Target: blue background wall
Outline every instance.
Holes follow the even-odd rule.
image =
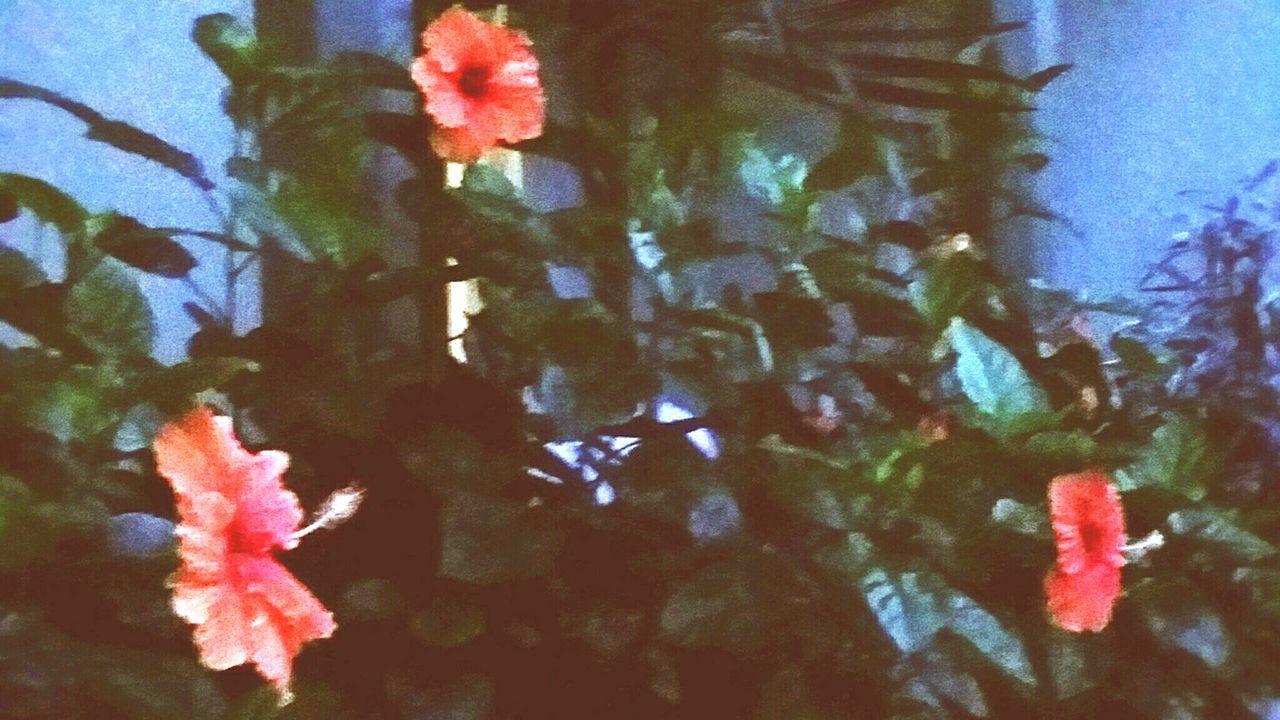
[[[251,20],[252,0],[0,0],[0,23],[5,41],[0,46],[0,75],[42,85],[89,105],[110,118],[126,121],[161,137],[198,156],[215,182],[220,182],[234,143],[232,127],[219,108],[224,79],[189,38],[194,18],[209,12],[230,12]],[[29,101],[0,101],[0,171],[33,175],[67,191],[91,211],[119,210],[154,225],[218,230],[215,217],[197,191],[183,179],[160,166],[82,137],[84,124],[59,110]],[[193,294],[182,282],[139,275],[157,319],[156,356],[171,363],[180,357],[195,326],[180,308]],[[41,257],[53,275],[63,272],[55,231],[46,228],[42,238],[32,221],[0,225],[0,241]],[[186,244],[202,263],[194,278],[214,298],[224,298],[221,248],[197,240]],[[238,327],[250,327],[257,319],[256,276],[251,272],[244,276],[238,294]]]
[[[1208,200],[1221,201],[1231,194],[1239,180],[1260,170],[1270,158],[1280,157],[1280,1],[1263,0],[997,0],[997,16],[1002,19],[1027,19],[1031,26],[1008,38],[1006,57],[1016,69],[1026,72],[1064,61],[1077,66],[1040,94],[1037,125],[1056,140],[1052,162],[1040,177],[1037,189],[1044,205],[1069,217],[1084,237],[1078,240],[1064,227],[1031,222],[1011,228],[1013,247],[1030,242],[1031,266],[1047,279],[1069,287],[1129,291],[1136,286],[1148,262],[1159,256],[1173,229],[1167,219],[1194,206],[1175,197],[1180,190],[1204,189]]]

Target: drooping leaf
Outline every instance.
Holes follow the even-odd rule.
[[[0,297],[4,297],[10,294],[45,281],[45,275],[36,264],[24,254],[12,248],[6,247],[0,247]]]
[[[197,265],[194,256],[165,233],[145,226],[132,217],[116,215],[94,238],[94,243],[106,253],[145,272],[170,278],[180,278],[185,276]]]
[[[191,181],[203,190],[210,190],[215,186],[204,174],[202,165],[193,154],[183,151],[158,137],[124,122],[103,119],[91,125],[85,135],[89,139],[104,143],[126,152],[140,156],[158,163],[176,172]]]
[[[51,185],[39,179],[11,173],[0,173],[0,189],[18,205],[31,211],[40,219],[53,225],[65,235],[70,237],[82,232],[90,214],[69,196]]]
[[[1043,390],[1033,382],[1016,358],[1005,348],[959,318],[953,318],[949,330],[951,342],[957,353],[956,371],[964,393],[981,412],[999,418],[1009,418],[1052,411]]]
[[[1035,111],[1034,107],[1019,103],[1005,102],[976,96],[925,90],[866,80],[859,80],[854,83],[861,98],[877,102],[914,108],[980,113],[1021,113]]]
[[[117,356],[150,354],[154,329],[154,322],[149,305],[137,285],[123,269],[109,261],[104,261],[92,272],[80,280],[68,293],[66,311],[71,330],[89,347],[100,354]]]
[[[364,83],[375,87],[412,92],[417,91],[407,68],[387,58],[371,53],[356,51],[345,51],[337,55],[331,63],[342,75],[354,78]]]

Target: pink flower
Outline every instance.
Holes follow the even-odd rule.
[[[523,33],[484,21],[459,6],[445,12],[425,29],[423,36],[424,53],[411,66],[412,77],[424,95],[426,111],[439,125],[431,138],[432,149],[441,157],[452,162],[473,162],[485,151],[503,142],[510,143],[535,138],[541,134],[544,120],[544,97],[538,74],[539,64],[531,49],[531,43]]]
[[[178,616],[195,625],[194,638],[202,662],[214,671],[250,663],[287,698],[293,660],[306,641],[329,637],[336,627],[331,613],[273,557],[274,550],[295,548],[303,514],[296,495],[283,487],[282,476],[290,461],[287,454],[277,451],[248,452],[237,442],[230,418],[215,416],[203,407],[162,428],[153,443],[158,472],[168,480],[177,498],[180,569],[169,582],[173,589],[172,606]]]
[[[1056,477],[1051,481],[1049,491],[1052,526],[1056,538],[1057,564],[1045,580],[1049,614],[1059,627],[1072,632],[1100,631],[1110,622],[1113,606],[1121,593],[1121,567],[1126,563],[1122,549],[1126,540],[1125,521],[1118,493],[1108,477],[1099,471],[1092,471]]]

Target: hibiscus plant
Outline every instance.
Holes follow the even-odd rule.
[[[892,3],[814,3],[756,16],[746,4],[677,0],[614,4],[569,0],[469,10],[424,2],[422,44],[410,68],[354,52],[317,65],[291,66],[231,16],[201,17],[193,36],[229,79],[224,109],[251,141],[227,165],[234,187],[218,187],[180,147],[39,87],[0,78],[0,99],[48,102],[86,123],[88,138],[155,160],[194,184],[228,220],[220,230],[154,228],[114,212],[93,212],[39,179],[0,173],[0,222],[28,212],[57,229],[66,246],[66,276],[49,277],[15,250],[0,253],[0,317],[24,342],[0,347],[0,716],[20,718],[655,718],[1274,717],[1280,710],[1280,540],[1275,457],[1265,458],[1258,492],[1233,491],[1232,436],[1178,386],[1177,337],[1094,331],[1108,318],[1144,319],[1144,308],[1011,282],[996,270],[968,210],[978,172],[927,138],[1003,126],[1063,68],[1014,79],[962,51],[934,60],[858,51],[825,65],[832,17],[867,21]],[[259,259],[270,282],[262,326],[238,334],[231,308],[201,301],[186,308],[201,326],[181,363],[164,367],[150,357],[152,320],[136,274],[184,278],[195,265],[191,242],[218,243],[238,267]],[[841,128],[823,157],[809,157],[745,110],[720,106],[733,72],[820,103]],[[857,25],[842,41],[979,40],[1013,29],[995,24],[948,29]],[[582,195],[569,208],[536,202],[537,173],[515,153],[571,170]],[[382,145],[397,150],[409,175],[376,212],[365,181]],[[478,299],[459,338],[449,337],[445,287],[470,281]],[[986,170],[1043,166],[1043,154],[1017,141],[983,160]],[[414,114],[368,109],[378,95],[418,107]],[[939,84],[945,91],[894,83],[905,76]],[[811,81],[815,64],[835,85]]]

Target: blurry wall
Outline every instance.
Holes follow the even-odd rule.
[[[213,181],[224,181],[223,167],[234,146],[232,127],[219,108],[224,78],[189,39],[194,18],[206,13],[229,12],[251,20],[252,0],[0,0],[0,75],[43,86],[87,104],[108,117],[134,124],[198,156]],[[219,230],[216,217],[193,185],[159,165],[83,138],[84,124],[61,111],[32,101],[0,101],[0,171],[33,175],[67,191],[90,211],[118,210],[151,225]],[[138,274],[157,320],[156,357],[170,363],[184,354],[186,340],[196,327],[180,306],[196,298],[183,282]],[[40,230],[30,218],[0,226],[0,241],[36,256],[55,277],[63,272],[59,245],[51,227]],[[203,241],[181,239],[201,263],[192,277],[212,298],[223,300],[225,292],[222,249]],[[237,292],[237,326],[242,329],[255,325],[258,315],[256,271],[243,274]]]
[[[1067,287],[1120,291],[1134,290],[1148,263],[1160,256],[1172,230],[1169,217],[1194,208],[1194,201],[1175,198],[1179,190],[1206,190],[1204,200],[1219,202],[1234,193],[1239,180],[1260,170],[1272,158],[1280,157],[1280,1],[1266,0],[995,0],[997,17],[1029,20],[1030,27],[1010,36],[1004,47],[1006,59],[1016,70],[1028,72],[1063,61],[1077,65],[1039,95],[1038,127],[1054,138],[1053,161],[1039,177],[1036,190],[1043,204],[1069,218],[1080,237],[1069,228],[1032,221],[1011,226],[1005,239],[1012,253],[1027,252],[1032,271]]]

